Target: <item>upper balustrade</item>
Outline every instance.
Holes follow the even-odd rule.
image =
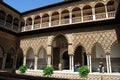
[[[10,30],[15,31],[15,32],[20,31],[20,26],[19,28],[20,24],[20,20],[17,18],[12,18],[14,17],[10,14],[5,15],[7,14],[4,12],[4,11],[0,10],[0,27],[3,27]]]
[[[23,20],[22,22],[15,18],[13,19],[14,18],[10,15],[4,15],[6,14],[2,11],[0,11],[0,25],[4,26],[4,27],[18,31],[21,29],[21,31],[28,31],[33,30],[46,28],[59,26],[66,25],[74,24],[79,23],[94,21],[102,20],[106,19],[110,19],[115,18],[116,8],[115,9],[115,4],[114,0],[110,0],[105,4],[101,2],[97,2],[94,6],[88,5],[84,5],[81,9],[80,4],[76,6],[72,7],[69,11],[66,7],[66,9],[62,9],[62,11],[52,11],[50,15],[49,12],[42,13],[42,15],[40,15],[40,12],[37,16],[35,13],[34,17],[28,16],[30,17],[26,17],[26,18],[23,23]]]

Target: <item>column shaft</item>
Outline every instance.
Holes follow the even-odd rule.
[[[59,25],[61,25],[61,13],[59,13]]]
[[[32,31],[34,28],[34,17],[32,20]]]
[[[70,54],[69,56],[69,65],[71,71],[72,69],[72,59]]]
[[[105,6],[106,18],[108,18],[108,14],[107,7],[105,4]]]
[[[51,27],[51,18],[52,16],[50,14],[49,19],[49,27]]]
[[[41,16],[40,23],[40,28],[42,28],[42,18]]]
[[[92,7],[92,10],[93,20],[97,19],[95,17],[95,9],[96,8]]]
[[[51,66],[51,57],[52,56],[48,55],[48,57],[47,61],[48,59],[47,64],[49,66]]]
[[[109,73],[109,66],[108,55],[106,55],[106,61],[107,69],[107,73]]]
[[[71,25],[72,21],[72,12],[70,10],[69,16],[70,14],[69,22]]]
[[[83,10],[81,8],[81,20],[83,23]]]
[[[71,62],[72,60],[71,67],[73,72],[74,70],[74,56],[72,54],[71,59],[72,59]]]
[[[110,74],[112,72],[111,65],[111,61],[110,54],[108,55],[109,59],[109,68]]]
[[[6,60],[7,56],[7,54],[5,54],[3,60],[2,69],[5,69]]]
[[[37,70],[38,58],[38,56],[35,56],[35,60],[34,69]]]
[[[26,65],[26,56],[24,56],[23,63],[23,65]]]
[[[92,72],[92,68],[91,61],[91,55],[89,55],[89,59],[90,63],[89,61],[90,69],[90,74]]]

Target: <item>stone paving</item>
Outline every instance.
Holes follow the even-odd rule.
[[[110,73],[112,74],[104,73],[90,73],[87,79],[85,80],[120,80],[120,73]],[[50,77],[58,78],[62,78],[72,80],[81,80],[83,79],[79,76],[78,72],[64,71],[54,71],[54,74]],[[42,70],[36,70],[38,71],[33,70],[29,70],[24,74],[26,75],[39,76],[43,76],[43,74]],[[19,73],[18,71],[17,73]]]

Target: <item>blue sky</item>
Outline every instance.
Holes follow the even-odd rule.
[[[17,10],[21,12],[23,12],[33,9],[40,7],[41,7],[52,4],[64,1],[65,0],[4,0],[4,2],[5,2]]]

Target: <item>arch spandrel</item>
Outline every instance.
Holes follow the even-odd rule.
[[[47,55],[47,52],[44,46],[43,46],[39,47],[39,49],[37,50],[37,54],[36,55],[38,56],[40,51],[43,49],[44,49]]]
[[[66,35],[62,33],[59,33],[54,36],[49,37],[49,40],[48,45],[52,45],[53,40],[58,36],[61,35],[65,37],[68,43],[70,43],[70,38]]]
[[[25,56],[29,55],[29,51],[32,50],[34,52],[34,56],[35,54],[34,49],[32,47],[28,47],[26,50],[26,53],[24,54]]]
[[[74,54],[76,49],[77,49],[78,46],[81,46],[84,50],[85,52],[86,50],[86,49],[84,45],[80,43],[78,43],[74,48],[74,53],[72,54]]]
[[[106,53],[108,53],[110,51],[110,47],[115,40],[117,40],[117,38],[115,30],[107,30],[103,31],[99,31],[95,32],[97,31],[93,32],[87,32],[77,33],[73,35],[74,39],[73,40],[73,46],[74,48],[77,44],[82,43],[85,48],[87,52],[87,53],[91,53],[91,50],[93,46],[96,42],[100,43],[102,45],[105,52]]]

